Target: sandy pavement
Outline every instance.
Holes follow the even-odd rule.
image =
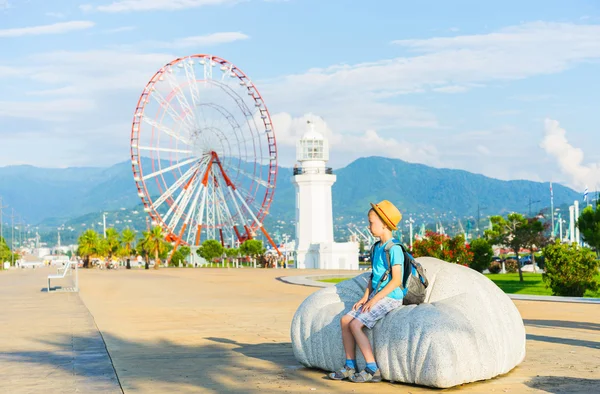
[[[215,392],[343,392],[414,393],[432,391],[426,388],[387,383],[363,385],[325,380],[323,372],[302,368],[293,358],[289,333],[290,322],[297,307],[307,296],[318,289],[286,284],[276,280],[278,276],[323,273],[316,271],[245,269],[188,269],[124,270],[112,271],[85,270],[80,277],[82,300],[89,309],[105,341],[124,392],[161,393]],[[500,392],[572,392],[591,393],[600,391],[600,305],[521,301],[515,303],[524,318],[528,335],[526,360],[510,373],[492,380],[440,391],[479,393]]]

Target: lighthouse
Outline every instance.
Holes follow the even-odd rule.
[[[328,140],[319,132],[315,129],[315,125],[309,121],[307,130],[297,143],[296,158],[298,163],[294,168],[292,181],[296,190],[296,268],[333,269],[358,269],[358,244],[354,242],[334,243],[332,201],[332,186],[336,180],[336,176],[327,164],[329,157],[329,147]]]

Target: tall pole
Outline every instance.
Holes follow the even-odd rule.
[[[562,219],[559,214],[558,220],[559,222],[559,239],[562,244],[564,238],[563,237],[563,219]]]
[[[574,217],[575,219],[574,211],[574,207],[572,204],[569,208],[570,221],[569,226],[569,243],[571,243],[575,242],[575,234]]]
[[[103,212],[103,235],[105,239],[106,237],[106,214],[107,213]]]
[[[411,217],[409,220],[409,231],[410,249],[412,252],[413,248],[413,225],[414,221]]]
[[[555,214],[554,209],[553,190],[552,186],[552,182],[550,182],[550,196],[551,214],[551,225],[554,232],[555,225],[554,214]]]
[[[580,245],[580,232],[578,227],[577,224],[576,224],[579,218],[579,201],[575,200],[577,201],[574,201],[574,220],[573,224],[575,228],[575,242],[576,242],[579,247]]]

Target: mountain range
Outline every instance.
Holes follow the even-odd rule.
[[[504,181],[461,170],[436,168],[395,159],[379,157],[368,157],[355,160],[345,167],[335,170],[337,180],[333,187],[333,209],[336,222],[363,221],[370,202],[387,199],[395,203],[406,217],[447,220],[514,212],[538,212],[541,208],[549,206],[549,183],[520,180]],[[130,162],[123,162],[107,168],[82,167],[78,168],[52,169],[27,166],[10,166],[0,168],[0,196],[4,205],[10,208],[4,210],[4,222],[8,223],[12,207],[26,223],[52,227],[82,217],[103,211],[115,211],[134,208],[140,204],[132,175]],[[292,168],[279,168],[275,198],[270,210],[269,221],[276,220],[290,221],[294,219],[295,190],[291,181]],[[581,198],[581,194],[560,184],[553,184],[555,206],[571,203]]]

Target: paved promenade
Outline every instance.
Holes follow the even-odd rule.
[[[18,393],[33,392],[53,393],[75,391],[120,392],[119,382],[125,393],[178,393],[341,392],[416,393],[432,391],[426,388],[396,384],[361,385],[325,380],[323,372],[302,368],[293,358],[289,334],[290,321],[297,307],[307,296],[318,289],[281,283],[276,277],[286,275],[323,273],[314,271],[247,269],[163,269],[159,270],[80,270],[80,297],[74,294],[47,294],[39,290],[45,285],[41,270],[0,272],[0,300],[2,308],[0,331],[0,392]],[[476,393],[565,392],[592,393],[600,386],[600,305],[515,301],[524,319],[528,335],[526,360],[509,374],[489,381],[462,386],[443,391]],[[116,375],[107,368],[106,361],[112,361]],[[102,337],[106,343],[110,358],[103,352]]]
[[[101,336],[91,315],[77,293],[46,293],[48,273],[56,273],[56,269],[44,268],[38,269],[0,271],[0,393],[122,393],[115,372]],[[52,283],[67,285],[69,280]]]

